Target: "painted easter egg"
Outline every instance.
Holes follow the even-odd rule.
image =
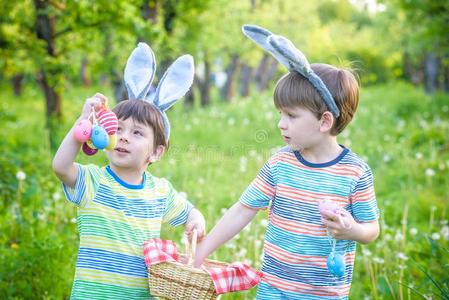
[[[93,144],[91,139],[88,139],[86,142],[87,146],[92,149],[97,149]]]
[[[107,147],[109,143],[109,138],[107,133],[104,128],[98,125],[97,125],[92,128],[92,130],[91,139],[94,146],[99,149],[103,149]]]
[[[326,211],[334,213],[337,213],[339,209],[339,207],[336,203],[329,201],[323,201],[318,204],[318,209],[321,214]]]
[[[97,153],[98,151],[98,149],[94,149],[89,147],[87,144],[88,143],[83,143],[82,148],[83,151],[86,155],[91,156]]]
[[[88,119],[84,119],[77,123],[74,129],[74,137],[78,142],[83,143],[87,141],[90,138],[92,130],[92,124]]]
[[[98,121],[101,126],[105,129],[109,136],[110,135],[115,134],[117,130],[118,126],[118,120],[114,112],[113,112],[109,110],[102,110],[98,115]]]
[[[335,253],[336,254],[332,253],[328,256],[327,263],[327,267],[330,273],[335,276],[340,277],[344,276],[345,268],[345,263],[344,258],[341,254]]]
[[[111,135],[109,135],[109,143],[107,147],[104,149],[109,150],[113,150],[115,148],[117,141],[117,135],[115,134]]]

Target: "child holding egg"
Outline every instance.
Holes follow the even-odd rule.
[[[125,82],[128,89],[129,100],[121,101],[111,112],[107,107],[107,97],[98,93],[86,101],[79,119],[63,140],[53,160],[53,170],[62,182],[66,198],[77,207],[80,242],[71,299],[151,299],[151,287],[148,287],[148,278],[143,256],[143,242],[149,239],[159,238],[162,224],[168,223],[174,226],[185,224],[188,236],[195,228],[200,239],[204,234],[205,224],[204,217],[190,202],[179,194],[167,180],[154,177],[147,171],[147,167],[157,161],[164,153],[168,146],[170,131],[170,126],[165,111],[177,101],[189,89],[193,79],[193,60],[188,54],[177,59],[161,79],[155,94],[148,95],[155,70],[154,56],[150,46],[140,42],[129,58],[125,70]],[[81,147],[86,155],[92,155],[104,148],[110,164],[104,167],[77,164],[75,159]]]
[[[371,169],[359,156],[337,142],[337,136],[351,120],[358,106],[359,94],[358,82],[350,71],[323,64],[309,64],[304,55],[288,40],[257,26],[248,25],[243,28],[244,33],[270,53],[290,71],[277,82],[274,94],[274,103],[280,114],[278,126],[287,146],[276,153],[268,160],[240,198],[227,212],[198,246],[194,265],[199,266],[207,256],[245,227],[261,209],[269,209],[269,222],[265,234],[262,270],[264,274],[255,299],[348,299],[351,283],[355,256],[356,242],[369,243],[377,238],[379,231],[378,219],[379,214],[376,202]]]

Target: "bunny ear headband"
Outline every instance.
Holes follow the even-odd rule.
[[[282,36],[273,34],[269,31],[261,27],[254,25],[243,25],[242,30],[245,35],[271,54],[283,65],[291,72],[297,72],[306,78],[315,88],[318,92],[328,108],[335,118],[339,118],[340,112],[331,94],[321,79],[311,68],[309,63],[303,53],[299,50],[286,38]]]
[[[157,87],[155,92],[151,92],[151,85],[156,69],[156,63],[154,54],[151,48],[145,43],[139,43],[129,57],[124,72],[124,79],[128,94],[130,100],[143,100],[148,102],[155,106],[162,114],[164,123],[164,131],[167,141],[170,135],[170,124],[167,116],[166,111],[182,97],[184,96],[191,86],[193,82],[194,72],[194,64],[192,55],[184,55],[178,58],[167,70],[164,74]]]

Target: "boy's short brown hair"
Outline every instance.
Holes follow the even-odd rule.
[[[359,100],[359,83],[355,76],[350,70],[337,68],[327,64],[311,64],[311,68],[322,80],[330,92],[340,111],[340,115],[336,120],[330,132],[333,135],[338,135],[351,121],[357,109]],[[301,107],[310,110],[319,120],[325,111],[329,111],[324,101],[311,83],[303,76],[296,72],[290,72],[282,77],[276,85],[274,93],[274,102],[277,109],[297,107]]]
[[[154,148],[160,145],[165,146],[163,147],[168,148],[168,142],[166,139],[164,132],[164,125],[163,118],[160,112],[151,104],[146,101],[136,100],[125,100],[118,103],[113,109],[113,111],[116,115],[118,119],[125,120],[131,117],[135,121],[148,126],[152,128],[154,133]]]

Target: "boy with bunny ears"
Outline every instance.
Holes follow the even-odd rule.
[[[143,256],[143,242],[149,239],[160,237],[161,224],[168,223],[174,226],[185,224],[188,236],[196,228],[199,239],[204,235],[205,221],[201,213],[187,200],[178,193],[167,180],[156,178],[146,171],[148,165],[154,163],[161,157],[168,146],[170,127],[165,111],[179,99],[190,88],[193,78],[193,58],[188,55],[178,58],[163,76],[154,94],[149,99],[147,95],[155,72],[155,59],[151,49],[146,43],[139,43],[129,58],[125,70],[125,81],[128,91],[129,100],[120,102],[113,110],[118,117],[117,146],[112,150],[106,151],[109,162],[109,166],[83,165],[75,163],[75,159],[80,149],[80,143],[75,140],[72,129],[66,136],[55,155],[53,162],[53,170],[61,181],[68,201],[77,206],[78,216],[77,220],[80,237],[80,242],[71,299],[151,299],[151,290],[148,286],[147,270]],[[92,109],[98,111],[107,98],[98,92],[94,97],[87,99],[78,122],[87,118]]]
[[[376,239],[379,232],[378,218],[379,214],[375,198],[372,173],[368,165],[354,153],[337,142],[337,136],[351,120],[358,106],[359,88],[357,81],[351,72],[324,64],[309,64],[303,54],[288,40],[257,26],[245,25],[243,29],[244,34],[268,51],[290,71],[278,81],[274,94],[274,103],[280,114],[279,130],[287,146],[270,158],[237,202],[230,208],[198,247],[194,265],[199,266],[210,253],[235,235],[249,223],[260,209],[269,209],[269,221],[264,240],[263,277],[258,289],[257,299],[347,299],[352,279],[356,242],[367,243]]]

